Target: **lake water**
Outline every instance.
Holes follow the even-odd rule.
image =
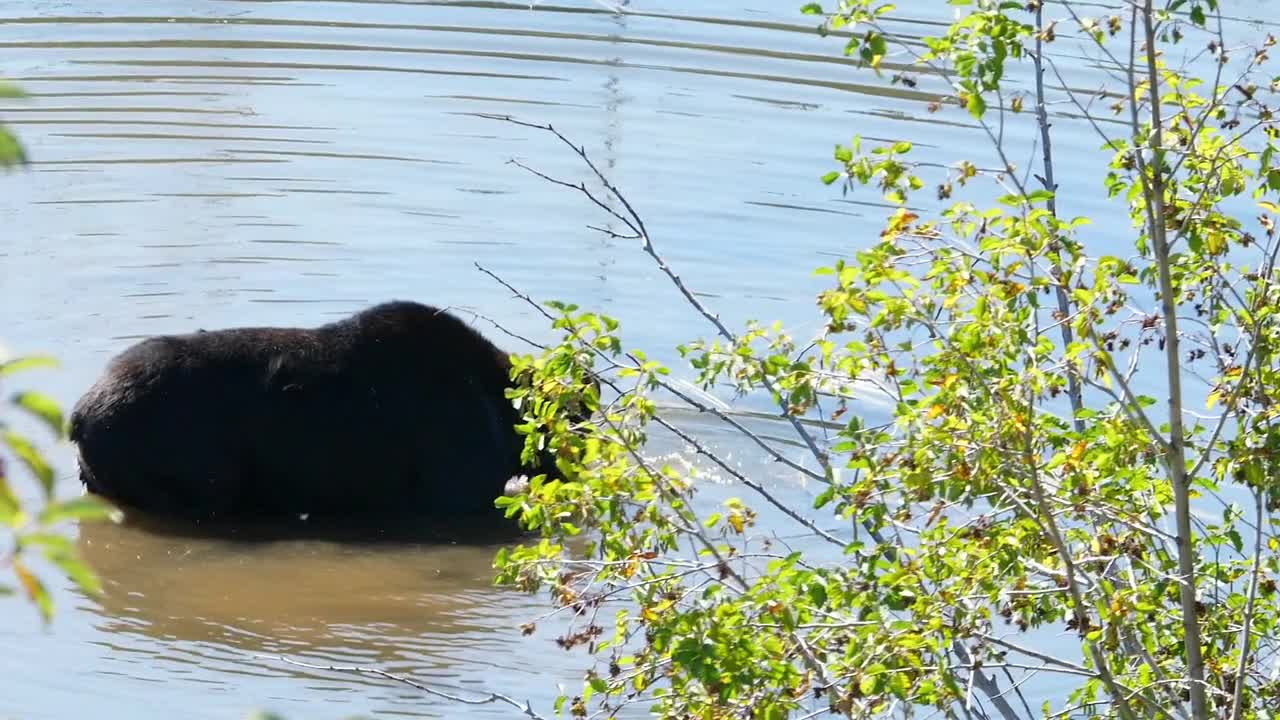
[[[728,321],[782,319],[801,337],[817,328],[812,270],[875,239],[886,211],[872,194],[849,195],[819,184],[836,141],[909,139],[932,162],[990,158],[983,133],[962,112],[927,110],[941,84],[924,76],[916,88],[892,87],[841,58],[839,40],[818,38],[796,0],[632,0],[630,16],[614,16],[590,0],[527,3],[262,0],[9,0],[0,7],[0,75],[18,81],[34,97],[0,108],[35,160],[30,172],[0,177],[0,336],[13,352],[53,352],[65,368],[28,379],[70,406],[110,357],[143,335],[246,324],[315,324],[394,297],[475,310],[531,338],[549,337],[539,317],[474,267],[480,262],[535,298],[569,300],[620,318],[629,342],[674,363],[673,345],[709,333],[637,246],[585,228],[606,221],[582,197],[539,181],[506,162],[515,157],[559,178],[582,179],[584,168],[549,135],[477,117],[492,112],[553,124],[586,148],[644,214],[656,242],[689,284]],[[107,597],[92,601],[57,583],[58,617],[46,633],[28,606],[8,601],[0,615],[0,711],[22,718],[232,718],[260,706],[297,718],[334,718],[356,713],[417,717],[510,716],[510,708],[452,706],[380,680],[296,669],[262,655],[284,655],[312,662],[378,666],[460,693],[505,692],[549,713],[558,681],[576,690],[586,659],[556,647],[554,626],[524,638],[518,626],[548,610],[547,602],[489,587],[494,545],[347,544],[314,540],[255,544],[156,535],[127,527],[82,527],[79,544],[107,583]],[[1087,173],[1104,164],[1098,140],[1068,105],[1054,106],[1064,213],[1101,219],[1094,242],[1127,248],[1130,237]],[[685,414],[681,421],[802,508],[818,490],[768,465],[714,423]],[[893,27],[908,38],[937,30],[946,6],[912,9]],[[1104,77],[1088,57],[1067,55],[1073,86],[1095,87]],[[62,494],[79,492],[71,453],[63,446],[55,452]],[[765,512],[761,529],[805,546],[798,526]],[[1007,130],[1021,164],[1031,155],[1031,128],[1021,124]],[[703,493],[710,502],[742,490],[710,481]],[[687,458],[687,447],[659,442],[653,453]]]

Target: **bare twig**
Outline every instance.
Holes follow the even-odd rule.
[[[499,331],[512,338],[523,342],[535,348],[545,349],[544,345],[517,333],[504,326],[495,320],[483,314],[469,309],[450,306],[443,309],[446,311],[453,311],[464,312],[473,316],[474,318],[486,321]]]
[[[309,669],[375,676],[409,686],[433,696],[453,702],[468,705],[506,704],[518,710],[524,715],[535,720],[548,720],[535,711],[528,699],[522,702],[501,693],[489,692],[487,696],[468,698],[431,688],[408,677],[371,667],[355,666],[320,665],[298,661],[285,656],[258,655],[257,657],[268,659],[275,659],[290,665]]]
[[[1246,605],[1244,611],[1240,636],[1240,655],[1234,677],[1234,690],[1231,708],[1230,720],[1239,720],[1243,707],[1243,694],[1247,680],[1246,676],[1251,654],[1250,648],[1252,644],[1251,631],[1254,617],[1257,594],[1262,573],[1261,556],[1265,540],[1261,531],[1264,512],[1264,499],[1261,490],[1255,490],[1255,521],[1257,525],[1251,575]]]
[[[967,666],[969,671],[968,681],[971,688],[976,686],[989,698],[1004,718],[1018,718],[1017,712],[1008,701],[997,682],[982,671],[982,661],[974,653],[970,653],[959,640],[953,640],[952,649]]]
[[[979,632],[974,635],[985,641],[1031,658],[1037,659],[1049,665],[1065,669],[1074,673],[1094,677],[1098,676],[1096,672],[1082,665],[1064,660],[1019,644],[1013,643],[1000,637]]]
[[[724,412],[699,401],[665,381],[658,381],[661,386],[700,412],[711,414],[732,427],[752,441],[771,456],[774,460],[815,480],[826,481],[823,476],[783,455],[736,419]]]
[[[625,216],[598,199],[580,183],[576,185],[555,179],[521,164],[516,164],[535,174],[556,184],[578,190],[587,195],[592,202],[620,221],[642,241],[642,248],[648,254],[694,309],[715,327],[719,335],[730,342],[737,342],[737,337],[716,314],[712,313],[685,284],[680,277],[657,251],[641,217],[621,191],[600,171],[583,147],[575,144],[551,125],[525,122],[504,115],[481,115],[481,116],[551,133],[574,152],[588,167],[610,195],[620,203],[626,211]],[[761,383],[782,405],[782,416],[790,422],[796,432],[822,467],[828,480],[833,479],[833,473],[828,454],[820,449],[812,435],[796,417],[787,410],[775,383],[762,373]]]
[[[721,457],[707,449],[697,439],[660,417],[655,416],[654,421],[692,446],[696,452],[709,459],[726,472],[762,497],[767,502],[826,541],[844,548],[847,543],[824,530],[773,495],[770,491],[761,484],[747,477],[724,461]]]

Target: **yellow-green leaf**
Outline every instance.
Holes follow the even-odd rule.
[[[24,391],[14,395],[13,402],[28,413],[42,420],[60,440],[64,434],[64,420],[62,411],[56,400],[42,393],[31,391]]]
[[[52,618],[53,611],[52,600],[45,586],[35,574],[31,572],[19,558],[14,558],[10,564],[13,569],[29,599],[36,605],[44,622],[49,622]]]
[[[20,524],[21,507],[17,498],[12,491],[5,477],[0,476],[0,525],[14,527]]]
[[[37,478],[47,498],[52,496],[54,480],[54,472],[36,446],[23,436],[13,431],[5,431],[2,436],[10,448]]]
[[[88,594],[98,594],[101,590],[101,584],[99,579],[79,556],[70,538],[63,534],[51,532],[35,532],[22,535],[19,540],[23,548],[38,548],[47,560],[57,567],[83,591]]]
[[[53,563],[83,592],[88,595],[97,595],[102,593],[102,586],[99,578],[85,562],[75,553],[50,553],[46,554],[49,560]]]
[[[55,357],[44,355],[32,355],[15,358],[0,364],[0,377],[31,369],[44,368],[56,368],[60,365]]]
[[[24,148],[18,141],[16,137],[3,126],[0,126],[0,168],[10,168],[26,164],[27,158]]]

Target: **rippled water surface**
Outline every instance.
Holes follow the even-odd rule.
[[[928,111],[940,87],[935,78],[893,88],[842,59],[839,40],[818,38],[795,0],[632,0],[630,16],[613,16],[593,1],[459,2],[197,0],[8,0],[0,5],[0,75],[17,80],[33,97],[0,107],[36,161],[30,173],[0,177],[0,334],[13,351],[56,353],[65,369],[37,380],[69,406],[110,357],[140,336],[230,325],[320,323],[384,299],[405,298],[478,311],[529,337],[548,336],[538,318],[474,266],[481,263],[534,297],[570,300],[620,317],[631,343],[673,360],[672,345],[707,332],[635,245],[586,228],[608,222],[579,195],[545,184],[506,162],[513,157],[566,180],[584,177],[577,160],[546,134],[478,117],[493,112],[553,124],[586,147],[646,216],[652,235],[683,276],[726,320],[783,319],[800,335],[815,329],[812,269],[875,238],[885,209],[870,194],[846,197],[816,181],[830,166],[831,146],[852,137],[912,141],[931,162],[973,157],[986,138],[963,113]],[[575,688],[585,661],[556,647],[553,630],[523,638],[518,626],[546,610],[545,602],[489,587],[494,545],[282,541],[265,544],[160,535],[129,527],[85,527],[78,542],[108,584],[101,602],[58,587],[59,618],[45,633],[25,606],[9,603],[0,618],[0,711],[22,718],[230,718],[258,705],[295,717],[511,715],[510,710],[451,706],[378,680],[295,669],[263,655],[287,655],[315,662],[375,665],[461,692],[499,689],[548,710],[558,681]],[[1061,183],[1101,164],[1097,137],[1064,106],[1055,106]],[[765,465],[716,427],[687,417],[687,423],[803,507],[815,491]],[[1095,186],[1085,184],[1067,196],[1068,213],[1114,217]],[[893,27],[909,39],[935,29],[944,15],[921,4]],[[66,447],[56,452],[63,494],[78,492]],[[1083,87],[1103,79],[1090,60],[1066,66]],[[1032,136],[1020,125],[1008,129],[1024,163]],[[767,516],[767,531],[795,535],[797,527]],[[713,484],[710,499],[737,491]],[[671,443],[654,452],[686,453]]]

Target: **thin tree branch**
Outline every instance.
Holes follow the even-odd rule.
[[[985,641],[1009,650],[1077,674],[1082,674],[1091,677],[1097,677],[1097,672],[1079,664],[1070,662],[1019,644],[1013,643],[996,636],[976,631],[975,636]]]
[[[1231,708],[1230,720],[1240,720],[1243,707],[1243,695],[1247,679],[1246,675],[1251,654],[1250,650],[1252,643],[1251,630],[1254,618],[1258,590],[1262,573],[1261,558],[1263,546],[1265,541],[1261,529],[1264,513],[1264,498],[1261,490],[1255,490],[1255,519],[1258,529],[1255,535],[1252,569],[1246,605],[1244,611],[1240,636],[1240,655],[1234,676],[1234,690]]]
[[[1018,718],[1017,712],[1010,704],[996,681],[982,672],[982,664],[975,654],[969,652],[959,640],[953,640],[952,649],[968,667],[969,673],[969,688],[977,686],[991,701],[1003,717],[1010,718]],[[972,692],[967,693],[966,704],[972,697]]]
[[[1208,720],[1209,716],[1197,605],[1197,582],[1191,522],[1190,491],[1184,450],[1185,442],[1182,417],[1182,399],[1176,295],[1170,266],[1173,260],[1165,225],[1165,181],[1163,122],[1160,93],[1160,80],[1157,68],[1154,8],[1152,0],[1144,0],[1141,12],[1152,132],[1149,145],[1152,155],[1149,170],[1141,172],[1149,232],[1154,247],[1165,332],[1165,350],[1169,413],[1169,433],[1165,463],[1174,493],[1179,572],[1182,578],[1179,586],[1192,715],[1194,720]],[[1136,134],[1140,127],[1135,123],[1133,130]]]
[[[501,693],[489,692],[487,696],[468,698],[434,689],[405,676],[370,667],[354,666],[321,665],[302,662],[283,656],[256,655],[261,658],[278,660],[290,665],[309,669],[375,676],[409,686],[427,694],[456,703],[475,706],[499,703],[508,705],[518,710],[524,715],[535,720],[548,720],[535,711],[528,700],[522,702]]]
[[[594,203],[600,206],[638,235],[642,241],[642,249],[648,254],[694,309],[716,328],[719,335],[730,342],[737,342],[737,336],[713,313],[704,305],[656,250],[643,220],[628,200],[598,168],[583,147],[576,145],[551,125],[525,122],[508,116],[492,115],[481,115],[486,118],[505,121],[516,125],[551,133],[575,152],[602,184],[608,193],[622,204],[626,211],[625,217],[589,194],[581,184],[576,186],[549,178],[552,182],[579,190],[589,195]],[[828,454],[818,447],[811,433],[787,410],[774,382],[762,373],[761,384],[783,405],[781,414],[788,420],[822,467],[829,481],[834,478]]]
[[[1043,3],[1037,3],[1036,8],[1036,47],[1033,55],[1036,95],[1036,111],[1043,157],[1044,183],[1046,189],[1055,195],[1048,200],[1047,206],[1054,219],[1058,217],[1056,195],[1058,188],[1055,178],[1050,127],[1047,110],[1044,81],[1043,42]],[[1083,393],[1079,376],[1074,364],[1068,364],[1067,369],[1068,393],[1072,409],[1072,425],[1077,433],[1084,433],[1084,420],[1079,416],[1083,406]],[[1058,271],[1053,273],[1055,297],[1060,312],[1064,316],[1069,314],[1070,307],[1062,273]],[[1074,343],[1073,332],[1069,323],[1059,325],[1064,351]]]

